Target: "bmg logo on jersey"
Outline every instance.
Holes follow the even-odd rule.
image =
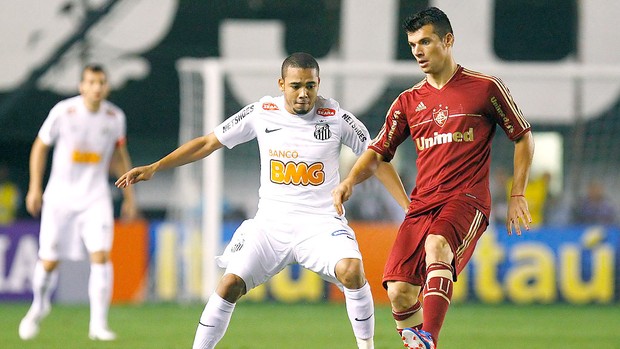
[[[317,186],[323,184],[325,180],[324,164],[320,162],[309,164],[302,162],[297,163],[293,161],[285,162],[275,159],[270,160],[271,175],[270,178],[273,183],[280,184],[291,185],[289,184],[306,186],[310,185]]]
[[[72,159],[74,163],[88,164],[89,163],[93,164],[98,163],[100,162],[102,157],[101,154],[94,152],[83,152],[78,150],[74,150],[72,154]]]

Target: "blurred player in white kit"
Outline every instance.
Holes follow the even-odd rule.
[[[133,169],[117,180],[117,186],[124,188],[131,184],[149,179],[158,171],[183,165],[204,158],[216,150],[225,146],[229,148],[256,138],[259,144],[261,168],[258,211],[254,219],[246,220],[234,235],[243,234],[242,244],[235,244],[235,250],[225,262],[227,268],[215,291],[210,297],[200,319],[193,343],[193,349],[214,348],[224,335],[237,301],[250,290],[265,282],[290,264],[297,263],[339,286],[344,292],[348,316],[359,348],[374,348],[374,309],[371,291],[364,274],[361,254],[354,233],[343,216],[338,215],[332,202],[331,191],[339,182],[339,156],[342,143],[359,155],[366,149],[370,141],[368,130],[353,114],[341,108],[335,100],[318,96],[320,80],[318,63],[310,54],[294,53],[284,60],[278,82],[283,95],[278,97],[267,96],[249,105],[222,123],[211,133],[188,142],[155,163]],[[393,167],[386,163],[379,166],[378,177],[395,196],[404,209],[410,202]]]
[[[30,340],[38,335],[40,322],[47,316],[51,309],[51,296],[57,284],[58,275],[57,266],[62,259],[77,260],[82,258],[82,243],[90,255],[91,266],[88,287],[90,307],[89,339],[108,341],[116,339],[116,334],[108,328],[107,319],[113,284],[113,271],[110,259],[114,228],[113,205],[108,179],[110,171],[117,176],[132,168],[125,142],[126,124],[124,112],[106,99],[109,89],[106,73],[101,66],[92,64],[83,69],[79,87],[80,95],[61,101],[54,106],[40,129],[32,147],[30,158],[30,179],[26,202],[27,211],[34,217],[41,215],[38,260],[35,267],[33,279],[33,303],[19,326],[19,336],[24,340]],[[129,220],[137,216],[133,190],[126,188],[123,192],[124,199],[121,209],[121,215]],[[48,152],[54,146],[51,173],[44,193],[42,189]]]

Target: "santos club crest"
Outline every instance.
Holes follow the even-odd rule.
[[[320,123],[315,125],[314,137],[319,140],[325,140],[330,138],[331,134],[331,132],[328,124],[326,123]]]
[[[442,128],[445,124],[448,118],[449,113],[448,110],[448,106],[442,107],[440,104],[439,109],[433,109],[433,118],[437,125],[441,126]]]

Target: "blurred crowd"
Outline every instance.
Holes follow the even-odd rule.
[[[612,199],[606,194],[604,184],[596,180],[589,181],[582,192],[577,193],[572,201],[567,192],[553,193],[550,187],[552,177],[549,172],[544,172],[539,175],[531,177],[525,195],[527,199],[532,219],[532,226],[548,225],[552,226],[574,224],[593,224],[612,225],[618,223],[617,210],[616,206]],[[497,224],[504,225],[507,201],[508,201],[511,178],[505,168],[498,168],[494,170],[492,187],[493,203],[493,221]]]

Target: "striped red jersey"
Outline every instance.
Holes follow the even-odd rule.
[[[384,126],[369,147],[383,156],[386,162],[393,158],[397,147],[408,137],[412,138],[417,151],[417,172],[416,185],[411,195],[412,202],[409,208],[409,214],[418,214],[438,206],[448,199],[459,196],[469,201],[489,218],[491,202],[489,182],[491,147],[496,125],[500,126],[511,140],[515,141],[530,129],[530,126],[513,100],[508,90],[498,78],[469,70],[459,66],[454,75],[444,87],[438,90],[429,84],[426,79],[400,94],[392,104],[387,114]]]

